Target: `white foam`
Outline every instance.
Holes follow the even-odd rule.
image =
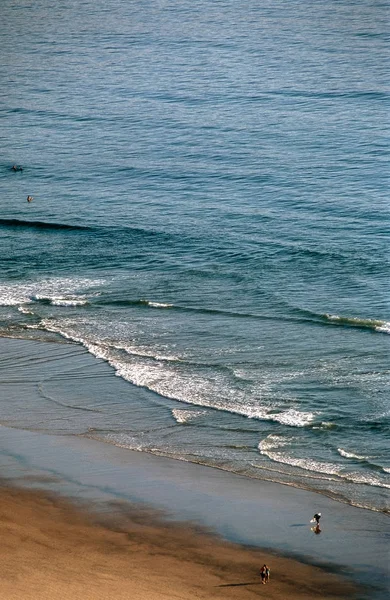
[[[199,411],[193,410],[173,409],[172,414],[176,421],[181,424],[190,422],[195,420],[202,415],[206,414],[206,411],[202,410]]]
[[[138,438],[131,436],[127,434],[108,434],[104,436],[104,440],[118,447],[119,447],[136,451],[144,451],[148,449]],[[95,437],[91,435],[90,437]]]
[[[81,343],[95,356],[108,362],[116,371],[116,375],[137,386],[144,387],[165,397],[192,405],[212,408],[244,416],[251,419],[272,420],[294,427],[302,427],[313,421],[314,413],[301,412],[295,409],[277,412],[278,406],[268,400],[260,405],[249,405],[245,393],[234,393],[225,386],[224,393],[220,392],[224,382],[214,378],[209,379],[195,372],[181,371],[179,365],[174,362],[170,366],[168,361],[177,361],[178,357],[160,355],[154,350],[146,350],[142,347],[126,344],[117,344],[113,345],[108,342],[80,337],[78,322],[64,319],[60,322],[50,319],[41,320],[40,326],[50,331],[61,334],[68,339]],[[140,360],[129,360],[114,351],[123,349],[133,357],[139,356]],[[144,360],[152,357],[156,361]]]
[[[24,306],[19,306],[18,309],[18,311],[24,314],[34,315],[34,312],[26,307]]]
[[[303,473],[300,473],[300,477],[307,479],[313,479],[318,480],[338,482],[337,476],[323,475],[315,472],[311,473],[307,471]],[[281,474],[281,475],[291,477],[291,473],[288,472],[281,467],[279,469],[268,466],[256,464],[254,463],[250,463],[252,467],[261,470]]]
[[[351,452],[349,452],[341,448],[338,448],[337,450],[342,457],[360,460],[368,460],[369,458],[370,457],[355,454]]]
[[[164,361],[169,361],[176,362],[182,360],[176,355],[161,354],[154,349],[149,349],[151,348],[137,346],[129,344],[116,344],[112,343],[110,347],[120,350],[122,350],[131,355],[132,355]]]
[[[95,356],[108,362],[116,371],[116,375],[140,387],[145,387],[165,397],[198,406],[203,406],[243,415],[251,418],[270,419],[268,413],[271,407],[253,407],[231,403],[221,398],[218,382],[212,382],[194,373],[189,376],[186,372],[180,373],[175,363],[170,367],[168,362],[151,361],[141,362],[145,355],[142,351],[140,356],[141,360],[128,362],[121,357],[113,353],[114,347],[101,341],[97,342],[83,338],[74,332],[72,325],[77,327],[77,322],[73,323],[69,320],[59,323],[52,319],[45,319],[41,321],[40,326],[50,331],[61,334],[68,339],[81,343]],[[115,344],[116,349],[122,349],[126,346]],[[135,349],[131,347],[132,354],[136,355]],[[131,349],[126,347],[127,352]]]
[[[150,301],[146,301],[146,304],[151,307],[158,308],[169,308],[173,307],[173,304],[166,303],[162,303]]]
[[[376,331],[383,333],[390,334],[390,322],[384,322],[382,325],[375,327]]]
[[[300,468],[306,471],[316,472],[331,475],[335,475],[340,476],[340,469],[336,464],[322,462],[311,459],[295,458],[282,453],[262,450],[261,453],[267,456],[273,461]]]
[[[285,446],[293,440],[293,438],[289,438],[276,434],[269,434],[265,439],[260,441],[259,446],[258,446],[262,454],[264,454],[269,451],[275,449]]]
[[[288,438],[272,434],[263,440],[261,440],[258,446],[261,454],[266,456],[276,462],[300,468],[306,470],[331,475],[339,475],[340,469],[338,465],[318,461],[308,458],[295,458],[284,453],[278,451],[281,447],[286,446],[289,442],[294,441],[294,438]]]
[[[67,300],[71,301],[75,298],[74,294],[81,290],[102,285],[106,281],[102,279],[72,278],[61,278],[57,278],[45,279],[34,282],[30,282],[10,284],[0,286],[0,305],[7,306],[15,306],[25,304],[44,299],[50,301],[62,300],[66,302]]]
[[[335,427],[335,424],[332,422],[327,422],[323,421],[325,422],[321,422],[321,424],[317,426],[313,426],[313,429],[331,429]]]
[[[282,447],[287,445],[289,442],[294,440],[294,438],[287,438],[279,435],[271,434],[259,443],[258,447],[261,454],[266,456],[271,460],[275,462],[299,468],[305,471],[308,471],[315,476],[317,473],[335,477],[358,484],[362,484],[385,488],[390,488],[389,484],[372,474],[345,471],[341,466],[336,464],[323,462],[308,458],[296,458],[279,451]],[[358,457],[362,460],[366,457]],[[352,453],[347,453],[350,457]]]
[[[358,473],[352,472],[354,473],[343,473],[339,476],[348,481],[358,484],[362,484],[389,489],[390,489],[390,484],[386,483],[382,481],[377,477],[373,475]]]
[[[312,422],[315,418],[316,414],[311,412],[302,412],[295,409],[287,409],[289,410],[276,414],[272,414],[271,419],[285,425],[296,427],[302,427],[306,426]]]
[[[88,304],[88,300],[84,297],[86,296],[81,296],[77,297],[77,296],[64,297],[58,296],[60,297],[53,297],[50,301],[51,304],[57,306],[80,306]]]
[[[330,322],[337,322],[341,324],[371,328],[378,332],[390,334],[390,322],[375,319],[354,317],[345,317],[337,315],[329,314],[324,315]]]
[[[17,306],[21,304],[25,304],[33,301],[26,295],[22,295],[22,292],[13,293],[13,291],[6,289],[0,289],[0,306]]]
[[[340,315],[325,314],[325,317],[330,320],[333,321],[341,321],[342,317],[338,316]]]
[[[116,375],[135,385],[147,388],[165,397],[192,405],[212,408],[244,416],[251,419],[274,421],[293,427],[305,427],[315,419],[316,413],[300,411],[295,408],[281,410],[279,401],[272,401],[265,385],[265,393],[266,399],[254,405],[248,404],[246,392],[233,391],[222,375],[210,378],[206,377],[195,370],[181,369],[178,357],[174,356],[160,355],[156,349],[147,349],[130,344],[113,344],[108,341],[95,340],[96,332],[87,339],[78,333],[80,323],[66,319],[59,322],[52,319],[46,319],[41,322],[41,326],[74,341],[82,343],[93,355],[108,362],[116,370]],[[120,356],[115,350],[126,351],[131,357]],[[130,360],[138,355],[140,360]]]

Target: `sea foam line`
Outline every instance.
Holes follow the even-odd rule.
[[[92,354],[98,358],[106,361],[115,371],[116,375],[137,386],[146,388],[166,398],[192,405],[209,408],[243,416],[250,419],[266,420],[278,422],[291,427],[307,427],[316,417],[317,413],[300,411],[291,407],[286,409],[268,405],[250,406],[244,402],[244,395],[242,404],[229,398],[224,398],[218,385],[211,388],[207,380],[198,375],[192,374],[190,380],[187,374],[181,375],[177,368],[177,360],[171,367],[172,357],[166,358],[159,355],[150,355],[144,352],[140,353],[128,346],[88,340],[70,331],[65,331],[63,326],[59,326],[54,320],[43,319],[38,327],[59,334],[68,339],[80,343]],[[112,350],[116,348],[128,353],[130,357],[150,358],[156,361],[143,364],[131,362],[126,362],[120,357],[113,355]],[[164,363],[163,369],[160,363]]]
[[[34,303],[35,302],[46,301],[54,305],[73,306],[76,301],[78,305],[87,303],[87,299],[85,295],[76,295],[79,291],[99,286],[106,282],[102,279],[70,278],[56,278],[37,281],[14,284],[0,285],[0,305],[5,306],[15,306]]]
[[[261,454],[266,456],[271,460],[278,463],[284,464],[314,473],[320,473],[324,475],[335,476],[341,480],[348,481],[357,484],[362,484],[377,487],[390,489],[390,485],[371,474],[344,471],[342,466],[332,463],[328,463],[307,458],[295,458],[282,452],[273,451],[288,444],[288,439],[281,437],[283,436],[270,435],[259,443],[258,447]]]

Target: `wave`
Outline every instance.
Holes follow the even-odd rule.
[[[23,314],[35,315],[34,314],[34,312],[23,306],[19,306],[17,310]]]
[[[174,305],[171,304],[155,302],[147,302],[148,305],[155,308],[170,308]]]
[[[19,283],[12,283],[0,285],[0,306],[15,306],[36,303],[43,303],[60,306],[78,306],[86,304],[89,302],[85,294],[77,294],[78,291],[84,290],[102,285],[105,281],[101,279],[92,279],[76,277],[60,277],[56,278],[48,279],[33,282]],[[20,312],[24,312],[24,308],[20,307]],[[96,296],[95,291],[89,295]]]
[[[336,429],[337,427],[338,426],[334,423],[329,421],[324,421],[319,424],[312,427],[313,430],[317,429],[321,430],[325,430]]]
[[[55,230],[68,230],[85,231],[92,230],[93,228],[86,226],[77,225],[60,223],[55,223],[39,221],[35,221],[12,219],[8,219],[0,218],[0,226],[13,228],[17,227],[24,228],[33,228]]]
[[[309,458],[302,458],[294,457],[279,450],[288,445],[293,439],[272,434],[258,443],[258,447],[261,454],[266,456],[272,461],[308,471],[315,476],[316,473],[336,477],[340,480],[348,481],[353,483],[369,485],[375,487],[390,489],[390,485],[371,473],[346,472],[342,465],[336,463],[324,462]]]
[[[59,296],[53,296],[51,297],[38,295],[32,298],[33,300],[42,301],[48,301],[49,304],[53,306],[61,306],[65,307],[70,306],[81,306],[89,304],[88,300],[83,296],[71,296],[67,297]]]
[[[383,467],[383,466],[372,461],[373,457],[367,456],[358,455],[354,453],[345,450],[341,448],[337,448],[338,453],[343,457],[348,459],[361,461],[371,468],[377,471],[381,471],[385,473],[390,473],[390,468]]]
[[[366,461],[370,459],[368,458],[370,457],[358,455],[351,452],[349,452],[341,448],[337,448],[337,450],[341,456],[346,457],[344,458],[349,458],[353,459]]]
[[[81,225],[65,223],[29,220],[10,219],[0,218],[0,227],[6,228],[35,229],[54,231],[59,231],[90,232],[104,236],[108,235],[111,237],[115,232],[115,235],[125,235],[127,238],[130,233],[137,236],[144,236],[148,238],[159,237],[164,241],[169,240],[173,235],[150,229],[139,228],[130,226],[124,226],[114,227],[102,225]]]
[[[173,409],[172,414],[176,421],[180,424],[191,422],[202,416],[206,414],[206,411],[202,410],[191,410]]]
[[[168,308],[174,310],[186,312],[235,318],[254,319],[258,320],[297,323],[310,323],[317,326],[336,325],[365,329],[390,334],[390,322],[383,320],[343,316],[317,313],[313,311],[289,306],[289,309],[296,312],[296,316],[285,316],[269,314],[260,314],[203,307],[195,306],[188,306],[164,302],[158,302],[145,299],[118,299],[102,298],[97,301],[97,304],[111,306],[143,306],[151,308]]]
[[[192,312],[200,314],[218,315],[236,318],[250,318],[266,320],[273,320],[276,318],[271,315],[258,315],[250,313],[243,313],[218,309],[209,308],[205,307],[189,306],[174,304],[166,302],[157,302],[141,298],[139,299],[116,299],[102,298],[97,301],[97,304],[106,306],[117,306],[121,307],[142,306],[153,308],[168,308],[179,311],[188,312]],[[281,317],[282,320],[292,320],[289,318]]]
[[[317,324],[350,327],[366,329],[383,333],[390,333],[390,322],[385,320],[369,318],[347,316],[328,313],[318,313],[314,311],[294,306],[288,305],[289,309],[301,315],[303,320],[307,322],[311,321]]]
[[[355,317],[347,317],[336,315],[329,314],[319,315],[330,323],[335,324],[373,330],[384,333],[390,334],[390,322],[382,320],[371,319]]]
[[[67,339],[80,343],[94,356],[107,362],[115,371],[116,375],[136,386],[146,388],[164,398],[189,405],[208,408],[259,420],[273,421],[292,427],[305,427],[310,425],[318,413],[300,411],[292,407],[286,408],[277,403],[266,400],[260,405],[248,404],[245,392],[237,392],[232,400],[230,389],[221,390],[221,380],[204,376],[203,371],[199,371],[196,364],[189,363],[175,356],[165,356],[156,351],[135,347],[125,344],[116,344],[85,338],[72,329],[78,324],[70,321],[68,324],[51,319],[44,319],[36,327],[62,336]],[[179,368],[184,364],[185,369]],[[138,361],[133,359],[139,357]]]
[[[144,300],[140,299],[142,300],[139,300],[139,304],[143,304],[154,308],[172,308],[174,304],[160,302]]]
[[[316,417],[316,413],[299,411],[291,408],[287,410],[276,414],[270,414],[269,419],[280,423],[284,425],[295,427],[304,427],[310,424]]]

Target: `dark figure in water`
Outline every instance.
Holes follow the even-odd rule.
[[[319,522],[321,517],[321,513],[316,513],[313,517],[313,518],[316,522],[318,526],[319,524]]]
[[[28,197],[27,195],[27,202],[29,203],[33,201],[33,197],[29,195]]]
[[[12,168],[13,171],[23,171],[23,170],[22,166],[18,165],[13,165]]]

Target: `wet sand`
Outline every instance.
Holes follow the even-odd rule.
[[[302,564],[291,559],[274,556],[260,550],[244,548],[224,541],[198,528],[182,523],[167,523],[153,511],[123,502],[113,502],[106,505],[106,512],[94,513],[55,496],[35,491],[1,487],[0,492],[0,524],[2,543],[0,547],[1,570],[0,575],[2,600],[35,600],[60,598],[95,600],[99,599],[170,600],[176,599],[191,600],[196,598],[213,599],[249,599],[256,598],[285,599],[312,599],[317,598],[338,599],[355,597],[355,586],[339,577],[322,569]],[[264,586],[260,584],[259,570],[264,561],[272,567],[270,582]]]

